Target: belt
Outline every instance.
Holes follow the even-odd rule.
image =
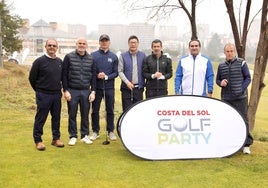
[[[139,84],[134,84],[134,88],[140,87],[139,86]]]

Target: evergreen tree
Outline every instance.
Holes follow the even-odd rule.
[[[1,31],[0,33],[2,37],[2,46],[4,50],[7,54],[10,54],[14,52],[15,51],[20,51],[22,48],[22,41],[19,37],[18,32],[19,34],[19,30],[22,26],[23,22],[19,15],[11,15],[10,10],[11,6],[7,6],[5,0],[2,0],[0,3],[0,13],[1,27]]]

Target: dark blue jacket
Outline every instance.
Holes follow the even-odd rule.
[[[92,53],[93,59],[96,65],[96,77],[98,73],[103,72],[108,76],[108,80],[105,80],[105,89],[114,89],[114,84],[115,79],[118,75],[118,58],[114,53],[109,50],[106,52],[104,52],[104,51],[100,49]],[[103,89],[104,85],[103,84],[103,80],[97,78],[96,85],[96,89]]]

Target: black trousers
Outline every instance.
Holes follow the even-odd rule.
[[[123,111],[125,111],[133,104],[134,104],[139,101],[143,100],[143,94],[144,90],[145,89],[136,87],[134,88],[132,89],[134,90],[126,89],[121,89],[121,95],[122,107]]]
[[[93,132],[99,133],[100,129],[100,115],[99,113],[102,100],[103,98],[105,101],[105,107],[106,115],[105,113],[106,123],[106,131],[111,132],[113,132],[114,128],[114,110],[115,96],[115,92],[114,88],[110,88],[112,89],[104,89],[106,90],[101,89],[97,89],[96,92],[95,99],[92,104],[92,112],[91,116],[92,120],[92,128]]]
[[[249,131],[248,119],[247,115],[248,107],[248,99],[246,98],[242,99],[234,100],[223,100],[226,102],[236,109],[242,116],[245,122],[247,129],[248,133],[246,141],[244,145],[245,146],[247,147],[253,144],[253,138]]]
[[[164,96],[168,94],[168,93],[167,89],[146,89],[146,98],[149,98],[159,96]]]
[[[34,125],[33,130],[33,135],[34,141],[35,143],[42,142],[43,128],[43,127],[45,123],[49,112],[50,112],[52,118],[51,119],[52,139],[56,140],[60,138],[60,127],[61,107],[61,101],[62,93],[60,92],[56,94],[47,94],[40,92],[36,91],[36,97],[37,111],[35,117]]]
[[[69,136],[70,138],[74,137],[77,138],[78,131],[77,130],[77,121],[78,105],[80,108],[80,117],[81,115],[80,128],[81,138],[82,138],[87,135],[89,135],[89,114],[90,108],[89,97],[90,91],[88,90],[81,90],[69,89],[69,91],[71,95],[71,101],[68,101],[67,106],[68,104],[68,128]]]

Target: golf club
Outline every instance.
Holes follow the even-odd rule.
[[[106,103],[105,90],[105,79],[103,79],[103,97],[105,105],[106,107]],[[106,140],[102,142],[104,143],[101,144],[106,145],[110,144],[110,141],[108,139],[108,132],[106,129]],[[106,120],[106,110],[105,112],[105,122]],[[104,128],[107,129],[107,127]]]
[[[133,89],[135,88],[132,88],[131,91],[131,104],[133,104]]]
[[[104,143],[101,144],[106,145],[110,144],[110,141],[108,139],[108,131],[106,131],[106,140],[102,142]]]

